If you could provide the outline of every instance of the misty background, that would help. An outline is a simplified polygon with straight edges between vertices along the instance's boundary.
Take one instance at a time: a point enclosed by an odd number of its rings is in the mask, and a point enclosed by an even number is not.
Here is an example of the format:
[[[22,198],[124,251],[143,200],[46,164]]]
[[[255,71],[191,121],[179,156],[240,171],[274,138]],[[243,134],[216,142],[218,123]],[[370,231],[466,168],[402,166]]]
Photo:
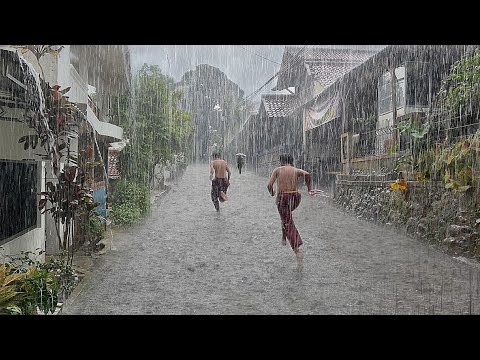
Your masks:
[[[279,70],[285,46],[293,45],[130,45],[131,53],[132,69],[135,73],[144,63],[159,65],[163,73],[168,75],[179,81],[184,73],[195,68],[199,64],[208,64],[218,68],[232,81],[236,83],[248,96],[267,82]],[[308,47],[323,47],[379,50],[387,45],[308,45]],[[258,94],[275,93],[270,90],[276,85],[275,79]],[[296,45],[301,47],[306,45]]]

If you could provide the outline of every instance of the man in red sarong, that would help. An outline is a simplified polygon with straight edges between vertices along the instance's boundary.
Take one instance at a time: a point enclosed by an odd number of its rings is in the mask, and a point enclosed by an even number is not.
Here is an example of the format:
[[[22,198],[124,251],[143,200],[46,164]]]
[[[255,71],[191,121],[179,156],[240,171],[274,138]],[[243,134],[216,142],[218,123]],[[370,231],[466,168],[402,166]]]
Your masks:
[[[280,166],[274,170],[268,183],[267,188],[271,195],[274,196],[275,192],[273,188],[275,181],[277,181],[277,194],[276,203],[282,224],[282,244],[286,245],[287,238],[296,256],[297,262],[297,269],[301,271],[303,268],[303,260],[304,254],[300,247],[303,243],[299,233],[294,223],[292,215],[292,211],[298,207],[301,201],[301,195],[298,189],[298,182],[299,178],[304,177],[306,185],[310,196],[316,195],[312,188],[312,184],[311,175],[307,172],[301,169],[294,167],[293,162],[293,157],[290,155],[280,155]]]

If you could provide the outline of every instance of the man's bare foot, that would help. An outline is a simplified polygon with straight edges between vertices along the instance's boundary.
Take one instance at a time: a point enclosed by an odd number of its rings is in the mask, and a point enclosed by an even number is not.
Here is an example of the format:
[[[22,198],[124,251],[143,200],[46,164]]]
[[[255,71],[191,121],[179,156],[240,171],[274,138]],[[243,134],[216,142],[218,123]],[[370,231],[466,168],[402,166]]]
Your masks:
[[[302,271],[303,270],[303,266],[304,254],[302,250],[300,249],[299,249],[295,252],[297,263],[297,269],[298,271]]]
[[[228,199],[226,195],[223,191],[220,191],[220,199],[223,201],[227,201]]]

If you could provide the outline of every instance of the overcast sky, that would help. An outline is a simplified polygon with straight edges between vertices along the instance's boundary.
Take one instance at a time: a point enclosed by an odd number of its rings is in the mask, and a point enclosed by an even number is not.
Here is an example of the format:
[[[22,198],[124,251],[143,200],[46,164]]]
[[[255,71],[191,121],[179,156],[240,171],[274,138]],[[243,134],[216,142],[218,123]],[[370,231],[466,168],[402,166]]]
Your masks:
[[[217,67],[223,72],[244,91],[247,96],[263,85],[279,70],[285,45],[130,45],[132,58],[132,67],[135,72],[145,63],[159,65],[163,72],[173,77],[177,82],[181,77],[186,71],[195,69],[196,65],[204,63]],[[384,45],[315,45],[325,47],[353,48],[370,49],[381,49]],[[268,92],[277,84],[275,80],[260,93]]]

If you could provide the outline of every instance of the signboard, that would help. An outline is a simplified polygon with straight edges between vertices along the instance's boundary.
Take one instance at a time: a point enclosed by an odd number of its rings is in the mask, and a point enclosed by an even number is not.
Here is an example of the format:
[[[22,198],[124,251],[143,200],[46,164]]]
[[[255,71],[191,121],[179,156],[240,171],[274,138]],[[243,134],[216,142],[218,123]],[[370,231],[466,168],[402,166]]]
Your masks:
[[[120,178],[119,165],[118,166],[119,160],[119,149],[109,148],[108,151],[108,178],[111,179],[118,179]]]

